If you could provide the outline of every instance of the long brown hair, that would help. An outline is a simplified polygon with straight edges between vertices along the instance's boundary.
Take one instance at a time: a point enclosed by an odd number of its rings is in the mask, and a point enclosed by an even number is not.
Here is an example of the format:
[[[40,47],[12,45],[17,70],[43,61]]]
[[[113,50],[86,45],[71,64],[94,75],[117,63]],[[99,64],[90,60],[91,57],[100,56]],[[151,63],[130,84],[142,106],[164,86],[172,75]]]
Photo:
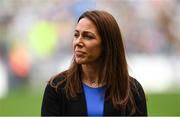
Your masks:
[[[102,61],[100,74],[99,78],[99,82],[101,82],[105,83],[106,91],[106,100],[110,100],[115,108],[120,109],[126,107],[127,103],[131,105],[131,113],[135,112],[135,104],[130,85],[131,81],[128,73],[127,60],[126,62],[125,52],[124,48],[123,41],[119,27],[115,19],[112,15],[105,11],[94,10],[92,11],[87,11],[85,12],[79,17],[78,22],[83,18],[87,18],[92,21],[95,25],[100,36],[102,40],[102,56],[101,54]],[[72,63],[70,67],[67,71],[63,73],[64,75],[65,73],[65,88],[64,86],[67,96],[68,97],[76,97],[79,95],[78,94],[82,93],[81,80],[81,65],[77,64],[73,57],[73,59]],[[56,78],[62,75],[62,74],[62,73],[54,77]],[[61,82],[55,87],[57,87],[63,82]]]

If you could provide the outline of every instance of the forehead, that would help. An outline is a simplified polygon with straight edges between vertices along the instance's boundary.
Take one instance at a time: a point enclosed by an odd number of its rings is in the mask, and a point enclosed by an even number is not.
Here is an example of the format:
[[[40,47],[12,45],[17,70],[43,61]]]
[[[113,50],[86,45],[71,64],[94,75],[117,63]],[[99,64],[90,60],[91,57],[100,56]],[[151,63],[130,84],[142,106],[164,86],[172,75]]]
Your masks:
[[[96,32],[97,31],[96,27],[92,21],[87,18],[82,18],[78,23],[76,26],[76,30],[81,31],[85,31],[83,30],[89,31],[87,30],[94,31]]]

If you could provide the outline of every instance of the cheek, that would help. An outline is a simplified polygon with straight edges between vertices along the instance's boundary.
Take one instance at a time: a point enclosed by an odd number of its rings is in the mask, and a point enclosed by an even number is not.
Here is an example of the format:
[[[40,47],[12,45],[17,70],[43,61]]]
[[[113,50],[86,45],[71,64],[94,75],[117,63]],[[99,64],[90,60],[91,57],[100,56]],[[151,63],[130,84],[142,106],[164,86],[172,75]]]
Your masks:
[[[91,47],[91,49],[89,49],[91,52],[92,53],[96,56],[100,56],[101,52],[102,54],[102,49],[100,45],[96,45],[96,46]]]
[[[72,44],[73,50],[75,47],[75,41],[73,39]]]
[[[101,56],[102,50],[100,47],[97,51],[97,55],[98,57]]]

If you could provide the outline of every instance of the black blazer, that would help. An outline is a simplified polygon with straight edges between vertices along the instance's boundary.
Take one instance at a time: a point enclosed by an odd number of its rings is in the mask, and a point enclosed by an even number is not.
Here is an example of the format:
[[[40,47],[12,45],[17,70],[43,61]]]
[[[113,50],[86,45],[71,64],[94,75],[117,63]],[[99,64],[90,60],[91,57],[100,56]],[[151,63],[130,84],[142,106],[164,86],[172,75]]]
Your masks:
[[[85,97],[84,90],[80,96],[79,97],[75,99],[72,98],[69,100],[66,98],[65,91],[63,88],[63,85],[56,93],[55,89],[48,84],[45,89],[44,95],[42,103],[41,114],[41,116],[67,116],[65,115],[69,116],[73,115],[74,116],[87,116],[87,110]],[[137,92],[134,92],[133,94],[135,98],[136,105],[139,111],[135,111],[137,112],[133,115],[137,116],[140,115],[147,116],[147,108],[145,95],[142,87],[138,81],[133,78],[132,80],[135,82],[136,86],[136,88],[135,86]],[[117,115],[124,116],[129,115],[128,107],[125,108],[120,110],[116,110],[113,106],[113,104],[109,101],[105,101],[104,104],[104,111],[103,115],[105,116],[109,115],[114,116],[112,115],[119,116]]]

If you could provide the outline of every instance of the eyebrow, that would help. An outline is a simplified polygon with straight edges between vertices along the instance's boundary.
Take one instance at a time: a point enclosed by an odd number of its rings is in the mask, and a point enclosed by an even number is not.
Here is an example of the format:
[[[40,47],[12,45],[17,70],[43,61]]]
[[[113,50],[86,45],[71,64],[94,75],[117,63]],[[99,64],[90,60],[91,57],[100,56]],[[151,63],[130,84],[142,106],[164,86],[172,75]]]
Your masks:
[[[88,34],[86,33],[90,33],[95,36],[97,35],[92,32],[88,31],[83,31],[83,33]],[[78,31],[77,29],[74,31],[79,33],[81,31]]]

